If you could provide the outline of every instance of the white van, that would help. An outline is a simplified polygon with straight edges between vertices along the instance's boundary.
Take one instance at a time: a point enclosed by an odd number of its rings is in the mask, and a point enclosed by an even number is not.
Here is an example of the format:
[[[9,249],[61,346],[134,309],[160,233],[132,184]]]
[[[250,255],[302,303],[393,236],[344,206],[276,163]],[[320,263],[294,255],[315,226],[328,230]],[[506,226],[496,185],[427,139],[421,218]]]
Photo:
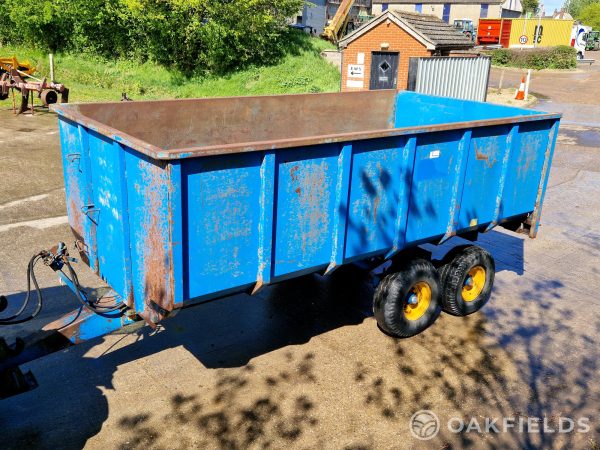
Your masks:
[[[586,43],[588,38],[588,34],[593,28],[579,24],[575,24],[572,30],[570,44],[573,47],[577,50],[577,59],[584,59],[585,55],[585,51]]]

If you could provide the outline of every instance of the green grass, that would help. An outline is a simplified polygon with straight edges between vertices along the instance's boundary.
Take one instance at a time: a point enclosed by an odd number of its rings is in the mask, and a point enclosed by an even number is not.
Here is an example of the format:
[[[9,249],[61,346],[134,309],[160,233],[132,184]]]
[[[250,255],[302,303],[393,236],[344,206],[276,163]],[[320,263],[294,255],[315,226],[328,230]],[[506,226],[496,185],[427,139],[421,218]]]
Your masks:
[[[298,55],[287,55],[276,65],[251,68],[220,77],[186,78],[177,72],[169,70],[151,62],[139,63],[123,60],[113,60],[109,61],[88,55],[61,54],[55,55],[55,79],[70,88],[70,102],[119,101],[124,91],[132,100],[274,94],[289,93],[324,92],[334,92],[339,90],[340,82],[340,74],[337,68],[325,61],[320,55],[321,50],[334,48],[331,44],[316,38],[310,38],[308,50],[300,50]],[[9,56],[16,55],[19,60],[28,60],[37,67],[39,77],[49,75],[47,54],[31,48],[5,46],[0,49],[0,56]]]

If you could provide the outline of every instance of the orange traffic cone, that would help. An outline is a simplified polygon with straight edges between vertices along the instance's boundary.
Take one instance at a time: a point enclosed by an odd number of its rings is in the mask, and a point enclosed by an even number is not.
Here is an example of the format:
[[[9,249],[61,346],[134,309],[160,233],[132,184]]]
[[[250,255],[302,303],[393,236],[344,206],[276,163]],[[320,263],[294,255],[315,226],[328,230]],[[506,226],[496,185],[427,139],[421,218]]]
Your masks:
[[[525,100],[525,78],[523,75],[519,88],[516,93],[515,98],[517,100]]]

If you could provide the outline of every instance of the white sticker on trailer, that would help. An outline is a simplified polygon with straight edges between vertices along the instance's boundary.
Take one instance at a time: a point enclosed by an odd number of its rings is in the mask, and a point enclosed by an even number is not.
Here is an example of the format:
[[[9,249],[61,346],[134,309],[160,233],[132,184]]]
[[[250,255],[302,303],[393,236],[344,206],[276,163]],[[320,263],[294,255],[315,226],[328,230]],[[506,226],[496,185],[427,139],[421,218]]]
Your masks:
[[[349,66],[348,64],[348,77],[357,78],[364,78],[364,65],[359,65],[361,64],[354,65],[350,64]]]
[[[431,159],[439,158],[440,156],[440,152],[439,150],[435,150],[430,152],[429,157]]]
[[[364,82],[361,80],[347,80],[347,87],[352,88],[364,88]]]

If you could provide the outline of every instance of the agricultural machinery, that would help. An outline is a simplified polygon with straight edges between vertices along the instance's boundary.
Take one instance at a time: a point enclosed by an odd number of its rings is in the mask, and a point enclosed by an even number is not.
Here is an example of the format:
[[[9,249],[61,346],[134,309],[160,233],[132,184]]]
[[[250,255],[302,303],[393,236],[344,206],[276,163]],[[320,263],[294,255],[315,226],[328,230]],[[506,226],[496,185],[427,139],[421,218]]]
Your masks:
[[[30,107],[33,114],[33,109],[34,97],[36,93],[42,104],[46,106],[57,103],[59,95],[61,103],[68,103],[68,98],[69,90],[62,84],[47,80],[47,78],[39,79],[32,75],[37,70],[27,62],[21,64],[14,56],[11,58],[0,58],[0,100],[5,100],[9,98],[12,91],[13,105],[13,110],[19,114],[24,112]],[[19,107],[17,107],[15,91],[19,92],[21,98]]]

